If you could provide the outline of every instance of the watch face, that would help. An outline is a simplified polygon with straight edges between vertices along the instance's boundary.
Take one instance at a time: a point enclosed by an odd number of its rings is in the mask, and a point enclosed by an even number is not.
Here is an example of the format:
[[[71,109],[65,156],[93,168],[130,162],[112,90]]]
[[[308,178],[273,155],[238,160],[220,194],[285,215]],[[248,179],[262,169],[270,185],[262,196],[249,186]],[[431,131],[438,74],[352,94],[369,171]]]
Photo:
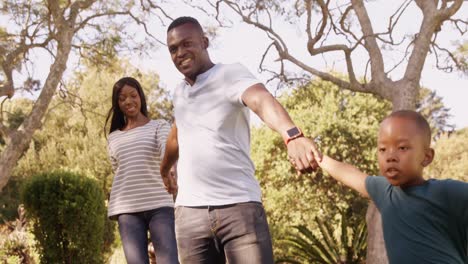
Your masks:
[[[301,133],[299,129],[296,127],[292,128],[287,131],[287,133],[290,138],[298,135]]]

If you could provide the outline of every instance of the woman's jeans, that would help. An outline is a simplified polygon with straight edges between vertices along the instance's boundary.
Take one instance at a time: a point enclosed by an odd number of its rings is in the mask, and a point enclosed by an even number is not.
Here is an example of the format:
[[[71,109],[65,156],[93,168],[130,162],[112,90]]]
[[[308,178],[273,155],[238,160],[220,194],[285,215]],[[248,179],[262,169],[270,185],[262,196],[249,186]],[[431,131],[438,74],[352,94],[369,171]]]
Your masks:
[[[150,235],[156,254],[156,260],[158,264],[178,264],[178,258],[174,222],[174,208],[168,207],[163,207],[157,209],[136,213],[122,214],[118,216],[118,220],[119,230],[126,258],[128,264],[136,264],[149,263],[148,248],[148,239],[147,232],[150,231]]]

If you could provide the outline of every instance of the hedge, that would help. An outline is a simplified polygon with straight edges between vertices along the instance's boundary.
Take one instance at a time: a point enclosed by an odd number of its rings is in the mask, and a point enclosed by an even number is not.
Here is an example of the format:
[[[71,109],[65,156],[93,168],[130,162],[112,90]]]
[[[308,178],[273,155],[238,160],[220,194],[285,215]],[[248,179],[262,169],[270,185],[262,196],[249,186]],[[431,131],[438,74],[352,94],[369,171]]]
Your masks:
[[[103,263],[103,250],[106,208],[104,202],[104,194],[96,180],[75,173],[60,171],[44,173],[32,177],[26,183],[22,193],[22,198],[29,217],[33,222],[32,231],[37,240],[41,263],[78,263],[88,264]]]

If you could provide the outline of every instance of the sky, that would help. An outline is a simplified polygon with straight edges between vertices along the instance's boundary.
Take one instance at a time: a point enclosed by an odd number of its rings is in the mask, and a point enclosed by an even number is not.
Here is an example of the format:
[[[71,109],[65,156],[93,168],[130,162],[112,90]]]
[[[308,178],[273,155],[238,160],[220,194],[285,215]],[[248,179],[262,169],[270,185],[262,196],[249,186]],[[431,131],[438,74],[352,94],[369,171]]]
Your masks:
[[[211,39],[209,51],[212,59],[215,63],[232,63],[239,62],[243,64],[263,82],[269,79],[270,75],[257,72],[261,56],[270,42],[263,32],[251,26],[242,23],[238,17],[226,12],[226,17],[233,21],[232,27],[218,29],[215,39]],[[468,76],[457,73],[445,73],[435,69],[435,61],[433,56],[428,56],[423,72],[421,82],[422,86],[435,90],[443,99],[444,104],[450,108],[451,117],[450,122],[458,128],[468,127],[468,107],[466,103],[468,96]],[[304,23],[297,23],[292,25],[275,18],[273,25],[287,40],[291,53],[308,64],[322,70],[329,70],[340,72],[346,72],[343,57],[339,54],[334,54],[324,57],[311,57],[307,52],[306,47]],[[142,57],[132,56],[131,62],[143,70],[155,71],[159,74],[161,85],[170,91],[181,81],[183,77],[174,66],[165,46],[160,46],[148,56]],[[373,25],[375,33],[385,31],[388,22],[388,18],[398,6],[399,0],[393,1],[367,1],[367,9]],[[412,3],[399,23],[400,27],[395,30],[397,39],[418,31],[422,15],[420,10]],[[176,4],[172,1],[166,7],[165,11],[173,17],[188,15],[193,16],[199,20],[203,26],[214,26],[214,21],[201,12],[182,4]],[[439,39],[442,46],[449,47],[456,41],[468,40],[468,34],[462,37],[448,24],[444,24]],[[362,50],[353,55],[353,59],[356,70],[362,74],[367,61]],[[166,28],[155,21],[149,28],[152,33],[164,41]],[[398,61],[403,51],[384,51],[385,63],[391,63]],[[43,65],[50,64],[50,58],[44,53],[36,52],[33,57]],[[46,79],[49,67],[42,66],[32,69],[40,79]],[[457,15],[460,19],[468,20],[468,3],[464,3]],[[266,61],[266,65],[272,68],[277,68],[279,63],[273,62],[276,58],[273,51]],[[389,75],[394,81],[404,73],[404,67],[400,67]],[[74,71],[73,62],[77,59],[71,57],[67,71],[68,77]],[[289,64],[287,68],[290,72],[301,72],[298,68]],[[276,86],[272,84],[266,84],[271,93],[275,93]],[[5,23],[0,17],[0,23]]]

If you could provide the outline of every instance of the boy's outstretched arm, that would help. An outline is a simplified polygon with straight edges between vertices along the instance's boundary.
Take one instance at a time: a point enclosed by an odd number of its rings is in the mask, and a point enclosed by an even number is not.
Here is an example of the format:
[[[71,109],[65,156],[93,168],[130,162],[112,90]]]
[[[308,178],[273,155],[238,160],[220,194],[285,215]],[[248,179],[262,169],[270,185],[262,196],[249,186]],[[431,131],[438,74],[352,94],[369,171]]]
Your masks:
[[[318,162],[320,167],[327,172],[334,178],[345,185],[357,191],[365,197],[370,197],[366,189],[365,181],[368,175],[362,172],[354,166],[341,162],[335,160],[325,155],[324,154],[322,161]]]

